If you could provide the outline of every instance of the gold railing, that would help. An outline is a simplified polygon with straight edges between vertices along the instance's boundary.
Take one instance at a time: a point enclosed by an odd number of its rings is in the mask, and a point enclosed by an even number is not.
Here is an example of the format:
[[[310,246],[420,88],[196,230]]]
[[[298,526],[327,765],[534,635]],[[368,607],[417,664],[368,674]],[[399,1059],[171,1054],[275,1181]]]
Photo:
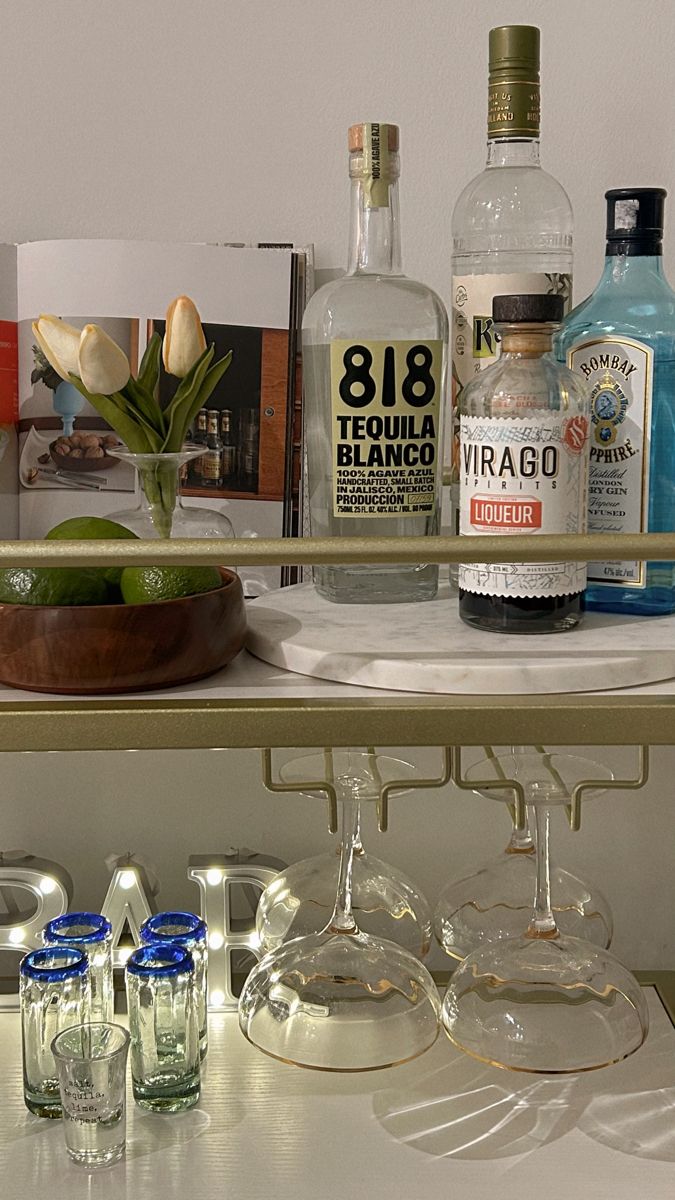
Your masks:
[[[674,533],[629,534],[497,535],[455,537],[326,537],[282,538],[115,540],[68,541],[50,540],[0,541],[0,566],[77,566],[190,564],[201,565],[234,563],[238,566],[379,563],[521,562],[633,560],[675,561],[675,537]]]

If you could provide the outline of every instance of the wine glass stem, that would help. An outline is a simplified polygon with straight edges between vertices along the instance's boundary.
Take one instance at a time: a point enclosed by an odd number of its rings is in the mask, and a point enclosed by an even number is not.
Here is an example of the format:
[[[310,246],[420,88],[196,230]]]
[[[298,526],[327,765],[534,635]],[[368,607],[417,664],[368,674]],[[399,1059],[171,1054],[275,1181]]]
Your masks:
[[[549,832],[550,820],[550,810],[538,804],[528,806],[527,811],[530,827],[535,829],[536,861],[536,889],[533,913],[527,935],[534,938],[554,938],[559,936],[551,905],[550,866]]]
[[[513,822],[511,835],[507,850],[508,853],[532,853],[534,846],[530,828],[529,813],[526,813],[525,827],[520,831]]]
[[[355,932],[357,928],[352,911],[352,882],[354,853],[360,837],[360,802],[357,798],[342,799],[342,821],[339,875],[335,907],[330,925],[341,932]]]

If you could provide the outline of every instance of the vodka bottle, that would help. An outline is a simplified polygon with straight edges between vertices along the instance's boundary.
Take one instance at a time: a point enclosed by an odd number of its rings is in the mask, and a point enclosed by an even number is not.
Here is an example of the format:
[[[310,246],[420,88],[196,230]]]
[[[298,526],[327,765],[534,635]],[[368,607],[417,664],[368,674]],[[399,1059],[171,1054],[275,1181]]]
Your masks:
[[[589,396],[583,379],[555,361],[551,342],[564,313],[561,296],[536,294],[493,298],[492,314],[503,343],[499,360],[473,380],[462,392],[460,422],[460,496],[461,534],[504,534],[507,546],[509,534],[585,533],[588,497]],[[549,633],[572,629],[580,619],[587,566],[582,562],[510,563],[463,563],[459,569],[459,609],[461,618],[470,625],[500,633]]]
[[[572,242],[573,222],[570,202],[561,184],[541,168],[539,154],[539,67],[540,33],[536,27],[508,25],[489,31],[488,141],[486,168],[465,187],[455,206],[452,221],[453,248],[452,271],[452,379],[454,422],[451,442],[454,522],[458,529],[458,470],[459,436],[458,419],[461,391],[475,375],[495,361],[499,342],[492,325],[492,302],[494,295],[552,293],[562,295],[567,309],[571,303]]]
[[[399,127],[374,123],[352,126],[349,132],[351,195],[351,227],[348,273],[318,290],[307,305],[303,325],[303,371],[311,534],[321,536],[394,536],[434,534],[439,532],[442,472],[442,433],[448,324],[442,301],[427,287],[402,274],[398,219]],[[319,566],[313,571],[316,588],[323,597],[341,603],[398,602],[432,599],[437,592],[438,566],[422,562],[409,565],[396,564]]]
[[[568,316],[557,346],[559,356],[585,378],[591,390],[591,430],[589,532],[667,532],[675,530],[675,294],[663,273],[662,244],[665,191],[657,188],[625,188],[607,192],[607,254],[604,272],[594,292]],[[592,609],[645,615],[675,612],[675,562],[628,562],[589,563],[586,605]]]

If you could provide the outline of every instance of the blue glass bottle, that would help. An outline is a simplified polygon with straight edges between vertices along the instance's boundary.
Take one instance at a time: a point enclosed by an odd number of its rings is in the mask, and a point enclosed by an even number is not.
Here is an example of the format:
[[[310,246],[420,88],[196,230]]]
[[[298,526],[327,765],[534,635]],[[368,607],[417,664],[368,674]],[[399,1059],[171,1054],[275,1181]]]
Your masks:
[[[607,256],[604,272],[594,292],[567,316],[557,342],[557,357],[584,375],[591,390],[592,419],[588,532],[666,532],[675,530],[675,295],[664,275],[662,261],[663,214],[666,191],[655,187],[607,191]],[[650,615],[675,611],[675,562],[611,562],[589,564],[585,607],[604,611]]]

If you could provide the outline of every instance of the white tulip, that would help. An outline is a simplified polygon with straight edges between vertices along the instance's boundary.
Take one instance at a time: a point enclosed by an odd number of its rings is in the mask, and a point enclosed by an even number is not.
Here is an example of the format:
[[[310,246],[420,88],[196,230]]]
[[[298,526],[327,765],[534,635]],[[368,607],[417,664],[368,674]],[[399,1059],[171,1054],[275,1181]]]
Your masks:
[[[166,328],[163,344],[163,361],[166,372],[178,378],[183,378],[201,356],[206,348],[206,342],[198,311],[193,301],[188,296],[180,296],[171,303],[166,315]]]
[[[102,329],[94,324],[88,324],[83,328],[79,340],[78,364],[76,371],[88,392],[109,395],[123,389],[130,377],[130,366],[126,355],[113,339]]]
[[[69,380],[71,374],[79,374],[78,355],[80,340],[80,331],[57,317],[49,314],[42,314],[37,321],[32,323],[32,332],[39,347],[54,370],[65,380]]]

